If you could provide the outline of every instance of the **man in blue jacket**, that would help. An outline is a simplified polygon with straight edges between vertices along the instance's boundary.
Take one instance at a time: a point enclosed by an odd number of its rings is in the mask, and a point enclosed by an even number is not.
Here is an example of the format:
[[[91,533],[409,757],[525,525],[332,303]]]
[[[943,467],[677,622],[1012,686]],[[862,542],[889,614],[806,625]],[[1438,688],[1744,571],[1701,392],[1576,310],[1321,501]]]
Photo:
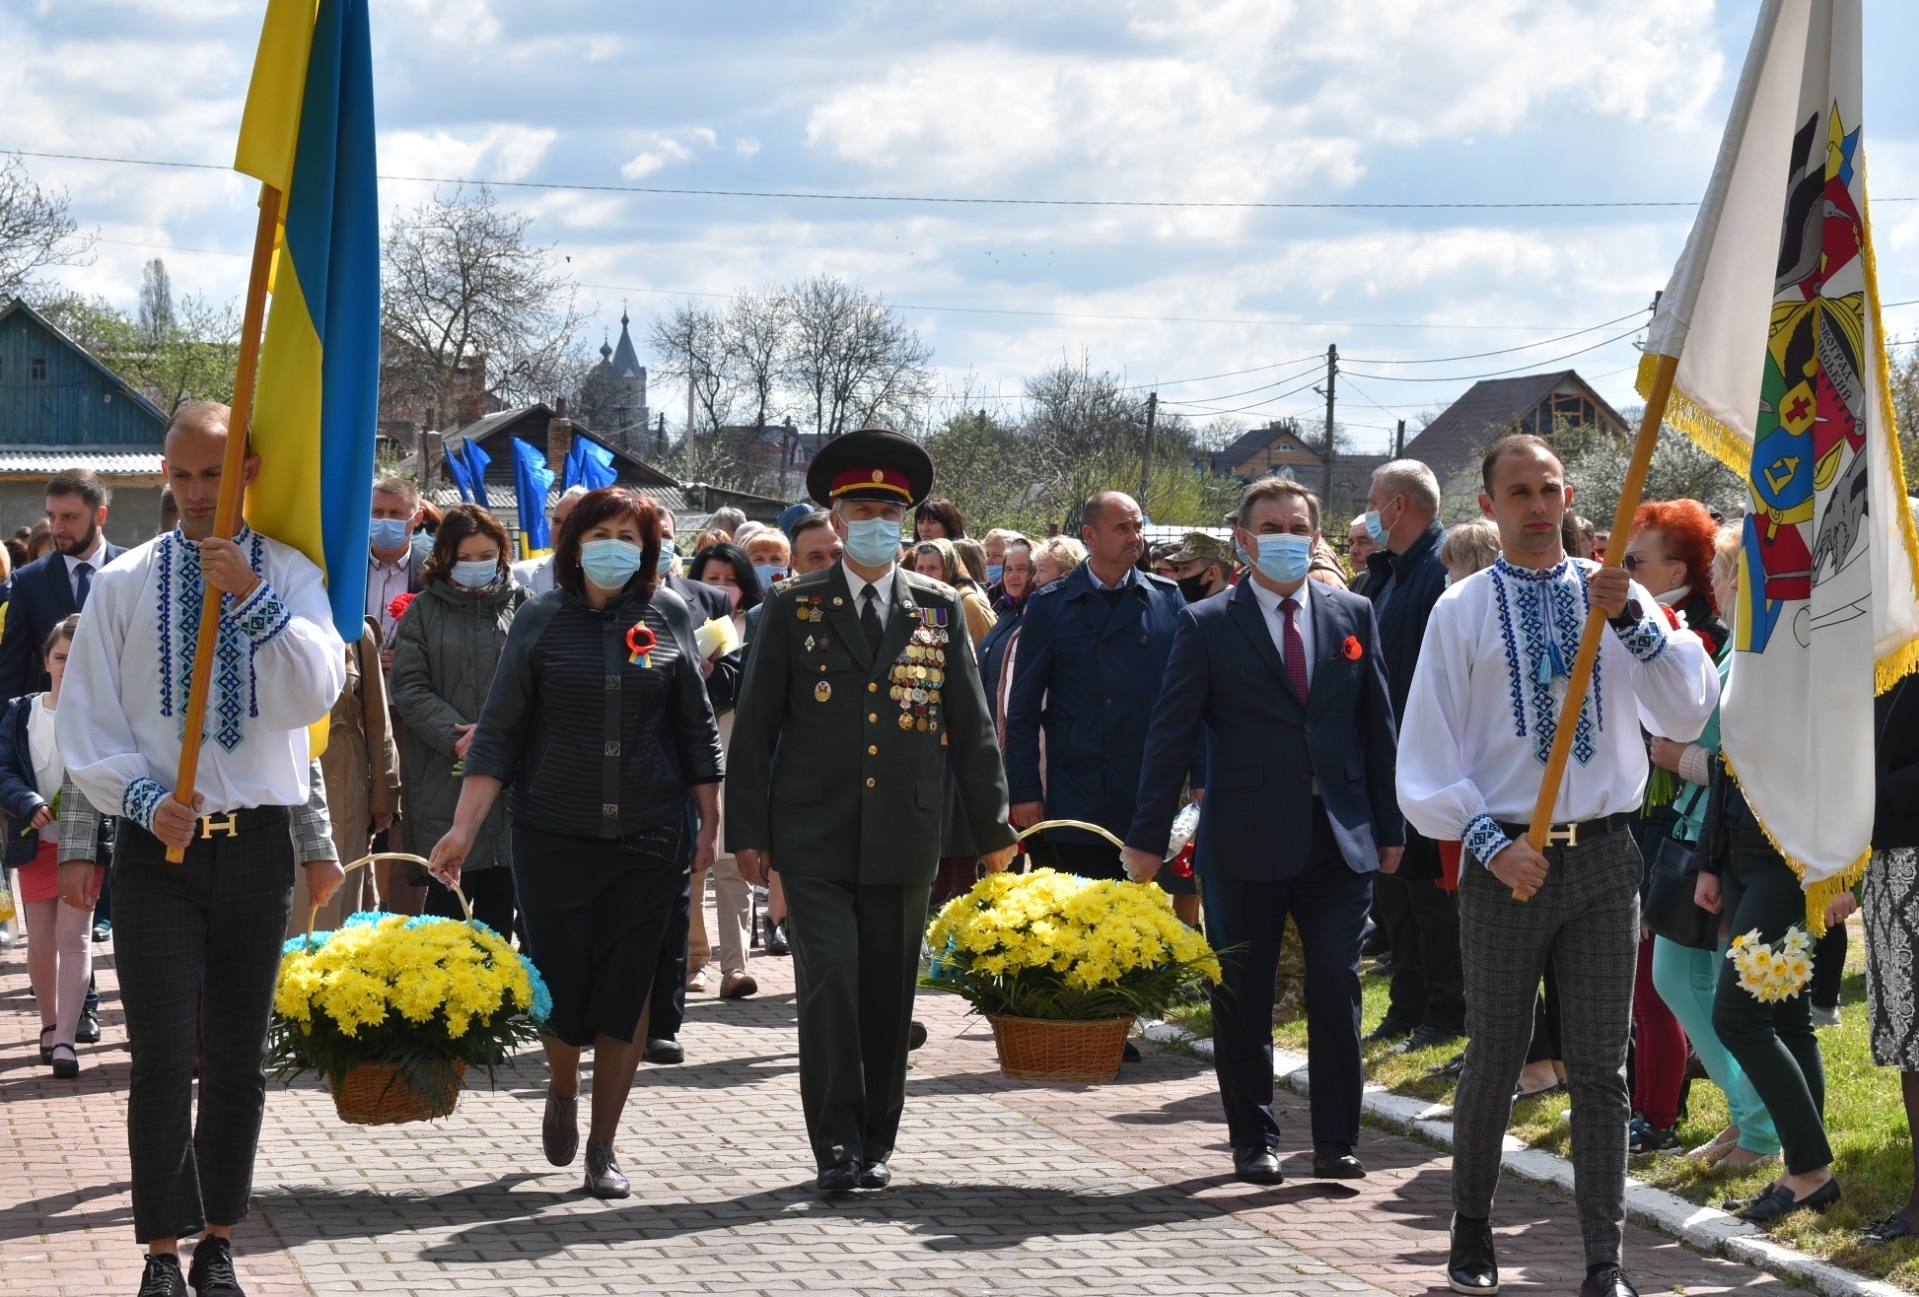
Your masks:
[[[1397,871],[1375,883],[1375,912],[1386,928],[1393,953],[1393,973],[1387,1014],[1368,1040],[1408,1038],[1407,1048],[1424,1048],[1456,1041],[1464,1032],[1465,1008],[1456,893],[1441,890],[1437,844],[1408,828],[1405,854]],[[1431,610],[1446,587],[1446,570],[1438,555],[1445,531],[1436,519],[1441,500],[1439,482],[1430,468],[1419,461],[1401,459],[1380,466],[1370,480],[1364,525],[1380,547],[1367,559],[1368,588],[1379,625],[1394,717],[1402,716]]]
[[[1224,978],[1212,997],[1215,1061],[1237,1176],[1252,1183],[1280,1184],[1272,1064],[1271,1013],[1282,937],[1289,914],[1299,934],[1304,960],[1315,1177],[1360,1178],[1366,1173],[1355,1155],[1361,1108],[1359,953],[1376,870],[1396,867],[1404,834],[1395,791],[1395,733],[1376,621],[1367,599],[1306,578],[1319,532],[1317,498],[1294,480],[1269,476],[1241,492],[1235,540],[1253,570],[1239,585],[1183,610],[1152,722],[1123,860],[1134,879],[1150,877],[1162,858],[1187,770],[1204,732],[1211,749],[1195,855],[1209,941],[1220,954]]]
[[[1149,717],[1163,683],[1177,617],[1185,603],[1175,583],[1135,568],[1144,548],[1142,514],[1135,500],[1117,491],[1097,494],[1084,504],[1082,534],[1090,556],[1067,576],[1032,594],[1024,614],[1005,726],[1006,762],[1014,824],[1022,829],[1043,819],[1075,819],[1098,824],[1119,837],[1132,822]],[[1040,856],[1060,869],[1091,878],[1123,878],[1117,847],[1084,829],[1048,830]],[[1040,733],[1046,741],[1044,781],[1041,770]]]

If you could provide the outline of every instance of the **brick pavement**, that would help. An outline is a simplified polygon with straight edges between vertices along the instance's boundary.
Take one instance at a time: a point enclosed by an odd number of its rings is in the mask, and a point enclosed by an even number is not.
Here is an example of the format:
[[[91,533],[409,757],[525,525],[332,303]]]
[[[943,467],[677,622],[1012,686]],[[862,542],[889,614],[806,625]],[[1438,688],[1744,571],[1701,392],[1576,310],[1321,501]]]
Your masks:
[[[742,1004],[697,998],[684,1037],[691,1062],[640,1072],[619,1147],[636,1196],[604,1205],[579,1193],[578,1168],[550,1169],[537,1148],[543,1069],[530,1063],[503,1073],[498,1091],[472,1090],[446,1122],[367,1130],[340,1125],[324,1092],[310,1084],[271,1091],[252,1221],[239,1234],[243,1271],[254,1294],[419,1293],[1057,1294],[1420,1293],[1432,1290],[1445,1249],[1446,1161],[1422,1145],[1370,1130],[1360,1151],[1374,1175],[1356,1187],[1298,1179],[1271,1190],[1231,1182],[1211,1072],[1194,1058],[1151,1052],[1112,1086],[1043,1088],[1008,1083],[996,1074],[989,1032],[950,996],[922,1000],[932,1039],[911,1076],[894,1191],[830,1204],[815,1199],[798,1109],[788,960],[755,960],[762,995]],[[81,1083],[58,1089],[31,1053],[35,1023],[25,996],[23,955],[13,951],[0,964],[0,1291],[27,1295],[132,1292],[139,1264],[129,1231],[122,1100],[126,1064],[110,962],[101,971],[108,1044],[88,1053]],[[1513,1291],[1573,1292],[1580,1272],[1571,1206],[1556,1193],[1508,1182],[1503,1198],[1505,1274]],[[1629,1230],[1630,1261],[1645,1293],[1783,1286],[1752,1269],[1704,1258],[1637,1228]],[[1289,1173],[1305,1175],[1309,1149],[1283,1148]],[[1288,1099],[1290,1116],[1303,1125],[1304,1102]]]

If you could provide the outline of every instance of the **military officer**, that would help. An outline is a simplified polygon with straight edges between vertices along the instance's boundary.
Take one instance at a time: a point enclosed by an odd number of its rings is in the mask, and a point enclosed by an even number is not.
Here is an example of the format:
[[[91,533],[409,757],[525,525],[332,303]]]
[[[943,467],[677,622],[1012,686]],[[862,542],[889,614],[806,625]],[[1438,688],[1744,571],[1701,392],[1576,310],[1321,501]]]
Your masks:
[[[1006,781],[955,591],[897,566],[902,520],[932,489],[933,465],[917,443],[893,431],[862,428],[822,446],[808,472],[808,492],[829,508],[845,554],[830,568],[778,584],[765,603],[738,697],[726,787],[726,836],[746,876],[763,881],[769,868],[779,870],[787,902],[797,987],[801,1094],[824,1194],[885,1187],[903,1105],[909,1029],[929,894],[940,852],[943,752],[950,761],[974,837],[989,868],[1003,869],[1013,854]]]

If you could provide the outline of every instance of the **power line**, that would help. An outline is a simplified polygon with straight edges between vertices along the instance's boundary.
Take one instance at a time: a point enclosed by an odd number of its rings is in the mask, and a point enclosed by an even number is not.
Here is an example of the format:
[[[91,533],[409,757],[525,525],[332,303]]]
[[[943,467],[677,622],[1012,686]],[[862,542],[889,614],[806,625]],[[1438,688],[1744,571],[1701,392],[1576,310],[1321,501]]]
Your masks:
[[[1539,361],[1504,370],[1468,375],[1423,377],[1395,376],[1361,373],[1355,376],[1374,381],[1410,382],[1428,383],[1441,382],[1464,382],[1496,377],[1538,369],[1542,366],[1549,366],[1632,337],[1641,330],[1635,328],[1588,346],[1545,361]]]
[[[1099,208],[1270,210],[1513,210],[1697,208],[1697,201],[1637,200],[1477,202],[1294,202],[1260,201],[1074,199],[937,195],[882,195],[800,190],[757,190],[545,182],[380,174],[380,180],[416,183],[468,185],[558,191],[818,201],[985,206],[1031,206]],[[231,171],[228,165],[67,153],[0,149],[0,153],[34,158],[184,169]],[[1916,201],[1909,198],[1881,198],[1882,203]]]
[[[1648,308],[1641,308],[1603,322],[1554,337],[1503,349],[1450,357],[1414,360],[1383,360],[1371,358],[1352,358],[1351,363],[1362,364],[1412,365],[1446,363],[1505,355],[1563,341],[1605,328],[1646,313]]]

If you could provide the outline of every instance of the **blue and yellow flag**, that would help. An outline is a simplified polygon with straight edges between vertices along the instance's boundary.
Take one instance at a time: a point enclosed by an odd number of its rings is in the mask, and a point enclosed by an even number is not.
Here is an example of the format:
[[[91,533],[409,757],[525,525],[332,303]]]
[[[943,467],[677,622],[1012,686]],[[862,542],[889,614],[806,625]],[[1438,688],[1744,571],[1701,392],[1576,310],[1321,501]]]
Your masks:
[[[380,256],[368,0],[269,0],[236,154],[235,168],[282,192],[283,206],[250,436],[262,466],[247,498],[246,519],[259,530],[300,550],[326,574],[335,627],[350,641],[363,625],[380,360]]]

